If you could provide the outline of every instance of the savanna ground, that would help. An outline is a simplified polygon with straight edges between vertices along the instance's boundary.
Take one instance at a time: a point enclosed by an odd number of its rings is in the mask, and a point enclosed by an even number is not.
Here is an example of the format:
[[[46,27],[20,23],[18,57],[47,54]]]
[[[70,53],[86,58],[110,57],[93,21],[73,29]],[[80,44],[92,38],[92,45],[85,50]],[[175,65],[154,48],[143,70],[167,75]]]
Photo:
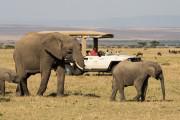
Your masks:
[[[135,96],[136,92],[134,87],[129,87],[125,89],[125,94],[128,101],[126,102],[119,102],[119,94],[117,97],[115,102],[108,101],[111,94],[111,84],[112,76],[97,76],[93,75],[87,76],[66,76],[65,89],[66,97],[55,97],[56,91],[56,76],[54,72],[52,74],[49,82],[48,87],[43,97],[36,96],[40,81],[40,75],[38,74],[31,77],[28,81],[28,86],[32,96],[26,97],[17,97],[15,94],[16,85],[11,83],[6,83],[6,97],[0,97],[0,119],[7,120],[41,120],[39,119],[46,120],[110,120],[120,120],[118,119],[127,120],[179,120],[180,118],[180,54],[169,54],[167,48],[158,48],[143,50],[145,49],[139,49],[121,48],[117,50],[125,53],[132,54],[136,53],[140,51],[144,53],[143,58],[145,60],[150,60],[159,62],[162,66],[164,71],[165,78],[166,92],[166,101],[162,101],[162,96],[160,86],[160,82],[152,78],[149,81],[149,85],[145,102],[140,102],[130,101]],[[0,67],[5,67],[9,68],[14,69],[14,64],[12,56],[13,50],[0,50]],[[157,52],[162,52],[162,56],[157,56]]]

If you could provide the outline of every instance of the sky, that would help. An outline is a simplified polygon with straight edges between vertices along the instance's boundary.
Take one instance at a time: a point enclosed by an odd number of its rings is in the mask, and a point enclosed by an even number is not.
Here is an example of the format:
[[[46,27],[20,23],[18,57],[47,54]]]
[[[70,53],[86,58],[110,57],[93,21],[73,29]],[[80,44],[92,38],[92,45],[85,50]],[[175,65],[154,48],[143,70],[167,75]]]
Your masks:
[[[53,22],[62,21],[75,21],[84,20],[89,21],[102,20],[116,18],[128,18],[142,16],[180,16],[180,0],[0,0],[0,24],[39,24],[43,23],[44,24],[49,24]]]

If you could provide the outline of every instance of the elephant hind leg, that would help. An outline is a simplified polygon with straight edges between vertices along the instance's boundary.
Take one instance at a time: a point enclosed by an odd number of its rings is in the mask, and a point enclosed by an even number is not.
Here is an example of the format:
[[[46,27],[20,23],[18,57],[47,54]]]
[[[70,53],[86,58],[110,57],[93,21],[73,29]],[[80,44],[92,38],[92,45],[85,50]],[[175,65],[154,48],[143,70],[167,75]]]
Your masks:
[[[29,91],[27,87],[27,80],[30,75],[31,74],[26,74],[26,75],[19,77],[20,81],[20,82],[17,87],[16,92],[17,95],[23,96],[26,95],[24,96],[29,96],[30,95]]]
[[[112,82],[112,93],[110,99],[110,101],[115,101],[116,96],[118,89],[116,81],[117,77],[115,80],[115,77],[113,77]]]
[[[24,91],[23,93],[22,85],[19,84],[21,84],[20,82],[17,86],[16,91],[16,95],[19,96],[24,96]]]

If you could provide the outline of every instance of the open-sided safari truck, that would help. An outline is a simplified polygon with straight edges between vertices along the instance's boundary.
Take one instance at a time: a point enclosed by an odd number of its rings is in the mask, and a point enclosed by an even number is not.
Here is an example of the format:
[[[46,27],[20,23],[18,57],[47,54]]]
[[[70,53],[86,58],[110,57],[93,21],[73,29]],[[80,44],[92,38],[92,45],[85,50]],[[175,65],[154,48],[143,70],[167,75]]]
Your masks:
[[[43,31],[40,33],[48,33],[57,32],[74,37],[80,40],[82,47],[82,53],[84,57],[85,68],[84,72],[111,72],[112,68],[117,64],[120,62],[125,60],[136,61],[140,60],[140,58],[135,56],[129,55],[108,54],[102,53],[102,51],[99,51],[98,46],[98,40],[105,38],[113,38],[114,36],[113,34],[101,32],[93,31]],[[87,40],[92,40],[93,45],[92,45],[96,50],[98,54],[99,55],[94,56],[90,55],[87,55],[87,50],[89,50],[87,47]],[[66,65],[66,73],[69,74],[79,74],[74,72],[73,67],[71,64],[72,63],[67,62]]]

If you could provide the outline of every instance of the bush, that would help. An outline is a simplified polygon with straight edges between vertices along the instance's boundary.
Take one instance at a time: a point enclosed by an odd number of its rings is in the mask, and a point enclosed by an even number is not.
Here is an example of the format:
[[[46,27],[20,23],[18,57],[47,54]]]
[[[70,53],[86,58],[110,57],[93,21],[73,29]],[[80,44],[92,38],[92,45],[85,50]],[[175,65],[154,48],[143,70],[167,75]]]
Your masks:
[[[151,45],[150,46],[154,48],[158,46],[159,46],[160,42],[158,41],[151,41],[150,43]]]
[[[5,45],[4,48],[7,49],[14,49],[16,47],[13,45]]]
[[[16,47],[13,45],[1,45],[0,43],[0,49],[14,49]]]

